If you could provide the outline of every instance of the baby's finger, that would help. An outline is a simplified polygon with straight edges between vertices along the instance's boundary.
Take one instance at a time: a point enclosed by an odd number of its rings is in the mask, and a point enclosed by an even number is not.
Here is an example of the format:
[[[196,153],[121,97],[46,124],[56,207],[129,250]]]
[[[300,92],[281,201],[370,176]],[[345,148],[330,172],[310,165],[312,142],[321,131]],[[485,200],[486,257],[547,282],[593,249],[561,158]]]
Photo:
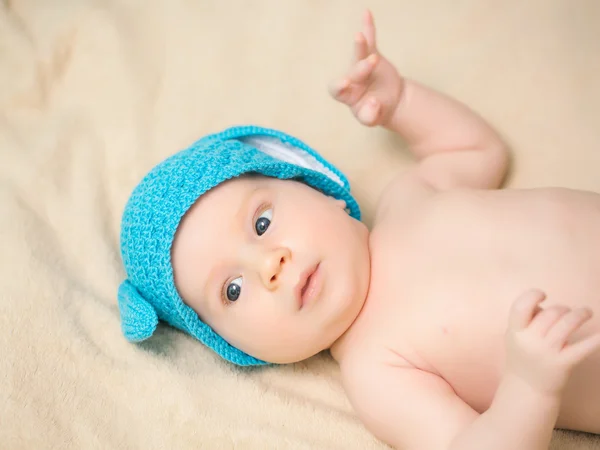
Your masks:
[[[361,60],[365,59],[368,55],[368,48],[366,39],[363,34],[359,32],[355,38],[355,45],[354,62],[356,63]]]
[[[342,78],[344,79],[337,80],[331,83],[328,88],[330,95],[337,100],[342,101],[347,96],[345,95],[348,91],[351,83],[347,78]]]
[[[529,329],[536,334],[541,336],[545,336],[550,328],[564,315],[570,311],[570,308],[563,305],[555,305],[543,309],[534,317],[529,326]]]
[[[376,37],[374,20],[370,10],[366,10],[363,17],[363,24],[364,36],[365,36],[369,53],[376,52]]]
[[[350,81],[354,83],[362,83],[369,77],[377,63],[377,55],[371,53],[367,58],[360,61],[351,68],[348,74]]]
[[[533,289],[522,293],[513,303],[510,311],[509,320],[509,327],[515,331],[522,330],[528,327],[535,315],[541,310],[538,305],[545,299],[545,295],[541,290]]]
[[[579,308],[574,310],[573,310],[563,316],[547,333],[546,338],[552,347],[556,349],[561,349],[567,342],[571,334],[576,330],[585,322],[591,318],[593,314],[590,308]]]
[[[580,341],[570,345],[563,351],[567,364],[574,365],[582,361],[594,353],[600,351],[600,333],[588,337]]]
[[[360,122],[367,126],[373,126],[377,121],[381,112],[381,103],[372,97],[367,99],[357,112],[357,117]]]

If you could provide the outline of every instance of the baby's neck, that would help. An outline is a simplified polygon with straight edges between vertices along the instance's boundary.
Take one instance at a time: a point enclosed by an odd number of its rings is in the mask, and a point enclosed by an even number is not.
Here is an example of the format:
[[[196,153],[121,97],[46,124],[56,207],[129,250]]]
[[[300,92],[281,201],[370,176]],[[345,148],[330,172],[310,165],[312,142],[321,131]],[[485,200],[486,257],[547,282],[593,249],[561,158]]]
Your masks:
[[[364,300],[358,313],[354,320],[346,330],[331,346],[329,350],[333,358],[340,364],[342,364],[348,354],[350,349],[354,346],[353,343],[356,338],[358,325],[361,321],[365,308],[368,301],[368,295]]]
[[[364,293],[364,297],[358,300],[358,310],[353,320],[341,336],[331,345],[329,349],[332,356],[340,365],[350,352],[351,348],[355,347],[354,343],[361,323],[364,322],[366,307],[369,303],[372,285],[371,282],[371,266],[370,264],[371,252],[369,248],[369,273],[366,289]],[[369,246],[370,248],[370,232],[365,226],[364,230],[369,238]]]

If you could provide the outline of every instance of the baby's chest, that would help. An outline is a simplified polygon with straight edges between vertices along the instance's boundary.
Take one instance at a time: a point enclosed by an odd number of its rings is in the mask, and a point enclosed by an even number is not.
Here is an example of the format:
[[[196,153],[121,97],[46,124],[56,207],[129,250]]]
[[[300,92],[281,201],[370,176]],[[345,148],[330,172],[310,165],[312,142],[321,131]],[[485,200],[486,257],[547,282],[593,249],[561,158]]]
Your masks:
[[[599,203],[590,201],[579,208],[567,208],[561,203],[540,209],[541,213],[531,215],[526,211],[534,209],[529,203],[520,208],[492,207],[458,206],[444,203],[419,213],[400,215],[375,228],[371,236],[371,295],[390,318],[401,324],[404,332],[436,340],[440,333],[446,338],[454,335],[459,342],[481,328],[495,335],[504,329],[511,304],[525,290],[535,288],[545,290],[549,303],[561,303],[573,306],[585,304],[600,291],[600,226]]]
[[[364,335],[370,344],[370,360],[376,355],[377,363],[395,366],[407,364],[439,376],[448,382],[459,396],[476,410],[485,410],[491,401],[501,376],[504,363],[504,333],[508,306],[499,304],[494,305],[473,301],[475,297],[466,292],[461,295],[456,291],[436,292],[428,288],[396,289],[396,294],[405,294],[404,298],[397,297],[395,302],[391,295],[373,290],[366,313],[367,320],[362,325]]]
[[[383,358],[406,360],[416,367],[439,375],[449,383],[461,398],[477,410],[483,411],[489,406],[503,370],[504,360],[504,338],[509,310],[515,295],[522,288],[522,279],[516,278],[487,254],[472,253],[470,258],[445,246],[429,246],[426,252],[420,254],[412,244],[408,245],[390,239],[382,251],[373,253],[371,289],[368,304],[366,333],[374,336]]]
[[[448,381],[460,396],[476,409],[485,408],[492,397],[504,367],[504,339],[510,307],[516,298],[528,288],[541,288],[547,293],[546,305],[559,303],[571,306],[591,306],[600,318],[600,298],[596,294],[600,289],[600,221],[588,216],[594,209],[589,205],[568,215],[560,208],[550,208],[532,216],[527,211],[535,208],[512,209],[503,212],[502,208],[475,209],[453,214],[448,210],[418,217],[406,215],[384,226],[376,227],[371,238],[372,264],[371,288],[365,318],[367,333],[376,336],[378,346],[389,349],[418,367],[438,374]],[[590,322],[589,327],[600,327],[599,319]]]
[[[384,289],[383,279],[381,289],[374,288],[369,299],[369,321],[363,325],[365,335],[369,335],[382,363],[394,365],[408,364],[440,376],[450,384],[456,393],[476,410],[484,411],[489,406],[500,379],[504,365],[504,336],[510,304],[502,295],[479,295],[477,284],[458,286],[449,280],[445,288],[436,287],[434,283],[422,283],[406,278],[405,283],[392,290]],[[389,275],[388,282],[398,281],[402,278]]]
[[[590,301],[590,294],[599,289],[599,280],[600,266],[588,264],[597,260],[597,255],[579,248],[579,254],[563,253],[564,245],[549,243],[544,254],[533,254],[519,242],[487,243],[477,237],[462,236],[463,242],[447,242],[451,237],[434,236],[430,241],[406,235],[399,238],[390,235],[373,245],[371,287],[365,324],[365,333],[374,335],[378,348],[391,350],[388,354],[382,349],[382,357],[393,359],[395,355],[422,369],[442,376],[465,401],[478,411],[483,411],[489,407],[504,368],[504,339],[510,307],[519,294],[528,288],[537,287],[546,290],[549,295],[548,303],[562,303],[572,306]],[[600,300],[591,305],[600,316]]]

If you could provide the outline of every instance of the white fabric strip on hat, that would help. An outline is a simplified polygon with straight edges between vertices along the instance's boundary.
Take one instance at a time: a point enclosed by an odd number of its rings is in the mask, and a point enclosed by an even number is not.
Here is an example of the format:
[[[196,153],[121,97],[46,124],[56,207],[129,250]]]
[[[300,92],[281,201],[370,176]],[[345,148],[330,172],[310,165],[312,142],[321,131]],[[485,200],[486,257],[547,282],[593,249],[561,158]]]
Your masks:
[[[320,172],[342,186],[343,186],[342,180],[334,173],[321,163],[313,156],[304,150],[287,143],[283,142],[279,138],[268,136],[250,136],[237,139],[256,148],[264,153],[282,161],[302,167]]]

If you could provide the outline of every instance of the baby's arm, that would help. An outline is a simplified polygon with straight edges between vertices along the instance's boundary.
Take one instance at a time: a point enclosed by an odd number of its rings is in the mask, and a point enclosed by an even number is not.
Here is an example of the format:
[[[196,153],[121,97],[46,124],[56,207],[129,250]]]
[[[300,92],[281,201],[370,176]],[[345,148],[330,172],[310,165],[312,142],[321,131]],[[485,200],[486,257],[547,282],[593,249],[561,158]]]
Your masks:
[[[458,397],[450,385],[439,376],[413,368],[402,368],[387,366],[368,371],[366,367],[356,367],[354,374],[347,376],[346,387],[350,401],[367,428],[378,438],[394,448],[405,450],[503,450],[511,449],[528,450],[548,450],[550,440],[559,405],[558,399],[548,399],[518,383],[512,383],[504,380],[494,399],[493,406],[480,415]]]
[[[508,154],[506,146],[498,135],[483,119],[460,102],[408,79],[404,79],[401,98],[389,120],[384,126],[400,134],[407,142],[411,151],[420,163],[417,171],[436,189],[443,190],[459,187],[494,189],[500,187],[508,169]]]
[[[441,377],[412,367],[384,366],[373,367],[359,362],[342,365],[343,378],[350,400],[367,427],[382,440],[400,449],[439,450],[503,450],[508,449],[547,450],[559,412],[562,393],[573,368],[600,347],[600,335],[593,335],[575,343],[570,339],[591,316],[591,311],[584,309],[571,310],[566,307],[558,306],[542,309],[538,306],[545,297],[539,290],[525,293],[512,304],[506,336],[506,365],[504,374],[490,407],[480,415],[460,399],[449,384]]]
[[[399,133],[406,141],[419,162],[418,172],[426,182],[436,189],[443,190],[458,187],[487,188],[498,188],[504,179],[508,166],[508,154],[505,144],[499,136],[482,118],[460,102],[410,80],[402,78],[391,63],[377,50],[375,40],[375,28],[371,15],[367,10],[364,20],[364,32],[357,35],[355,45],[355,61],[352,68],[345,77],[331,86],[331,93],[336,99],[348,105],[359,121],[367,126],[380,125]]]

